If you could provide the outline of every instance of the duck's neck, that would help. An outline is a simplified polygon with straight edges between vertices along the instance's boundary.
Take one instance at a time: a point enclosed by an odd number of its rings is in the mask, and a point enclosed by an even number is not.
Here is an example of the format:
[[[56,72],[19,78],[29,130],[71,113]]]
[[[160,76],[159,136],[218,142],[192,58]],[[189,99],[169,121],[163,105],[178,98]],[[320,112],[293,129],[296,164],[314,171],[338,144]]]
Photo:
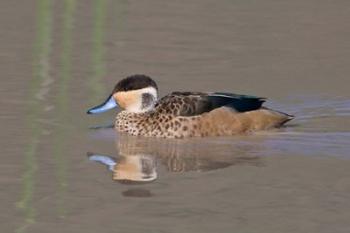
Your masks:
[[[150,112],[152,112],[152,110],[144,112],[137,112],[123,111],[116,115],[115,128],[119,131],[128,133],[132,135],[142,135],[142,133],[148,129],[152,124],[153,123],[149,122],[151,120],[149,116]]]

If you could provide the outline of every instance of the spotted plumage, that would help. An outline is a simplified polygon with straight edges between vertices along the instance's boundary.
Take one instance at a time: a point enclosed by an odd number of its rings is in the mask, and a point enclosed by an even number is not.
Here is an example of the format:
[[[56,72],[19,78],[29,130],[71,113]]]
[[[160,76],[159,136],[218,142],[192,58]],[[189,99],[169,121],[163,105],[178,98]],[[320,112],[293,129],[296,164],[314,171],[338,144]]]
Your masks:
[[[105,111],[118,105],[123,109],[117,116],[115,123],[115,128],[119,131],[138,136],[172,138],[200,137],[209,136],[227,136],[269,129],[280,126],[293,118],[293,117],[287,114],[269,109],[261,106],[265,102],[265,98],[252,96],[218,92],[212,93],[188,92],[174,92],[158,100],[158,88],[155,82],[147,76],[141,75],[136,75],[127,78],[119,82],[110,96],[105,103],[89,110],[88,113],[93,113]]]

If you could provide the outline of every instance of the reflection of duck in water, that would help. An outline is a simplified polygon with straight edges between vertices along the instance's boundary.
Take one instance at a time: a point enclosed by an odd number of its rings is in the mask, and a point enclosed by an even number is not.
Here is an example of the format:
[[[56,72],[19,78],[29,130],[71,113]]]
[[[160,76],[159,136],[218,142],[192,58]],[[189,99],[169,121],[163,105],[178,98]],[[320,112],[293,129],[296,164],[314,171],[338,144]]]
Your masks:
[[[119,131],[134,135],[174,138],[213,136],[227,136],[254,131],[270,129],[281,126],[293,118],[293,117],[287,114],[269,109],[261,106],[266,99],[253,96],[241,95],[229,93],[210,93],[188,92],[175,92],[158,100],[158,88],[155,82],[149,77],[142,75],[135,75],[120,81],[115,87],[112,93],[104,103],[89,110],[88,113],[93,114],[103,112],[118,106],[123,110],[116,116],[115,128]]]
[[[109,170],[113,171],[113,180],[124,182],[149,182],[153,181],[157,178],[157,174],[155,165],[155,161],[152,157],[143,155],[120,156],[116,159],[110,156],[96,154],[88,153],[89,160],[99,162],[107,166]]]
[[[231,148],[226,148],[229,151],[225,151],[225,146],[221,144],[215,145],[211,145],[209,149],[197,144],[200,141],[176,140],[162,140],[161,143],[157,140],[152,138],[142,138],[129,136],[125,134],[120,134],[116,141],[118,156],[115,158],[108,156],[96,154],[89,154],[89,159],[98,162],[105,164],[113,173],[113,179],[122,182],[128,181],[135,182],[147,182],[154,181],[158,176],[156,165],[161,164],[167,171],[174,172],[201,171],[208,171],[228,167],[234,165],[244,164],[258,166],[261,164],[260,158],[256,156],[250,156],[246,148],[239,151],[239,156],[234,155]]]

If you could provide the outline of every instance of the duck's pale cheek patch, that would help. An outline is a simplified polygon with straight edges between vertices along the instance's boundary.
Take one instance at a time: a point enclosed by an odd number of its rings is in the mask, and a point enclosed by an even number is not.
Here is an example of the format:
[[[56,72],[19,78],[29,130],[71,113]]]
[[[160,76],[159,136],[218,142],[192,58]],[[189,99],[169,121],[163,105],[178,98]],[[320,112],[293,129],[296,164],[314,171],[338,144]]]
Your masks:
[[[116,93],[113,95],[113,96],[116,101],[121,108],[124,109],[125,109],[125,106],[124,93],[120,92]]]
[[[137,103],[138,99],[137,97],[137,93],[135,93],[132,91],[130,92],[119,92],[113,95],[113,96],[116,100],[118,104],[121,108],[126,109],[129,107],[127,106],[131,106]]]

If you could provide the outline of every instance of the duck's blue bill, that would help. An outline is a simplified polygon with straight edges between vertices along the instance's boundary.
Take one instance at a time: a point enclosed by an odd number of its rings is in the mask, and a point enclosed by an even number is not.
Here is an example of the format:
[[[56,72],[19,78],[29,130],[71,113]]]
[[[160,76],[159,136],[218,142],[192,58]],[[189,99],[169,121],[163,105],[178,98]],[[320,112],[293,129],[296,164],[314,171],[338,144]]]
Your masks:
[[[87,114],[93,114],[102,113],[107,111],[116,107],[118,107],[118,105],[112,95],[110,96],[109,96],[105,102],[97,106],[92,108],[87,111]]]

